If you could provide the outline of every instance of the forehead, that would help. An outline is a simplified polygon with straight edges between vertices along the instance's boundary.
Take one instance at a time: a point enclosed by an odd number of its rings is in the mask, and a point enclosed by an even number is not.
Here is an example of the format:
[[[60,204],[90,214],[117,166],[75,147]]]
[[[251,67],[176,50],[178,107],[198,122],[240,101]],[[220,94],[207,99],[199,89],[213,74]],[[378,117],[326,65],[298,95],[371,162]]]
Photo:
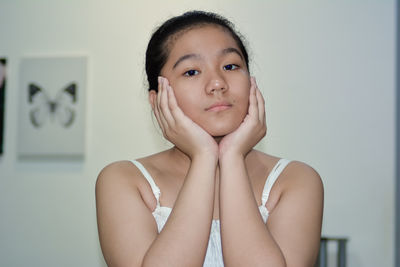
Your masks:
[[[168,46],[169,54],[168,59],[174,58],[183,54],[191,53],[206,54],[211,53],[230,47],[236,48],[240,51],[239,47],[229,31],[223,27],[218,25],[202,25],[189,29],[179,32],[172,37],[169,42]]]

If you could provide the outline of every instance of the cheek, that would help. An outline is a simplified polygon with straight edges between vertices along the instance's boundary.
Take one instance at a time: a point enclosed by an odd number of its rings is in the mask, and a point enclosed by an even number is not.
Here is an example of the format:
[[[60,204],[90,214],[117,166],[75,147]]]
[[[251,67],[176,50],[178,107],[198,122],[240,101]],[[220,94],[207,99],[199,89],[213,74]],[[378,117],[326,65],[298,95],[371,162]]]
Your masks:
[[[248,97],[249,95],[251,84],[250,76],[247,72],[243,71],[239,71],[235,76],[232,76],[232,78],[230,82],[231,89],[235,91],[236,94],[241,96],[242,98],[242,95]]]
[[[183,112],[186,115],[192,118],[193,116],[194,111],[197,110],[198,100],[198,96],[197,98],[195,94],[191,94],[178,92],[174,94],[176,95],[175,96],[177,101],[177,103],[179,107]]]
[[[177,102],[178,105],[186,115],[189,115],[194,112],[198,108],[200,104],[199,100],[202,97],[199,89],[199,85],[198,85],[194,83],[184,82],[179,82],[175,81],[170,83],[172,88],[173,88],[174,92]]]
[[[242,119],[244,119],[244,118],[247,114],[248,113],[249,101],[248,97],[245,97],[241,99],[240,111]]]
[[[241,85],[237,87],[236,94],[234,102],[239,106],[241,111],[245,112],[245,114],[247,114],[249,102],[250,84],[250,80],[249,82],[245,81],[241,80],[243,81],[239,84]]]

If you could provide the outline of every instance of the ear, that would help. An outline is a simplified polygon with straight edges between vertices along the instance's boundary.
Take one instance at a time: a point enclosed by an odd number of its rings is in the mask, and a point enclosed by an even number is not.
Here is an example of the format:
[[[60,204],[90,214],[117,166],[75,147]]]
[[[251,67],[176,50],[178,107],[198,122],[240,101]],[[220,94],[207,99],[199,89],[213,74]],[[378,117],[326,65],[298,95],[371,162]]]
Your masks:
[[[149,102],[151,105],[152,109],[154,109],[154,106],[157,100],[157,92],[154,90],[150,90],[149,93]]]

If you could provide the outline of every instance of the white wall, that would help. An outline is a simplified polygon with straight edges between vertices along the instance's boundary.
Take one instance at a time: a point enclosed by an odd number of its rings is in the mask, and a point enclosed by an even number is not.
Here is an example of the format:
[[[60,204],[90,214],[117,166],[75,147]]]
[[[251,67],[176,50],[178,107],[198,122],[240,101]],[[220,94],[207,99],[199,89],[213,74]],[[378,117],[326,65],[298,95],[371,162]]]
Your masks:
[[[130,0],[108,1],[0,0],[0,55],[8,58],[9,70],[6,100],[5,154],[0,159],[0,266],[103,266],[103,262],[97,239],[94,196],[94,185],[97,174],[104,165],[115,160],[136,158],[156,151],[167,146],[153,125],[145,91],[143,69],[145,45],[154,27],[170,16],[188,9],[198,8],[221,12],[234,21],[239,29],[248,39],[253,60],[252,68],[267,100],[268,124],[268,136],[258,147],[264,151],[284,157],[304,161],[316,168],[323,178],[326,193],[323,234],[330,236],[346,236],[350,238],[348,249],[348,266],[394,266],[394,221],[395,73],[395,0],[281,1],[210,1],[149,1],[137,2]],[[19,161],[16,154],[19,62],[24,55],[68,55],[89,55],[87,103],[86,154],[83,162]]]

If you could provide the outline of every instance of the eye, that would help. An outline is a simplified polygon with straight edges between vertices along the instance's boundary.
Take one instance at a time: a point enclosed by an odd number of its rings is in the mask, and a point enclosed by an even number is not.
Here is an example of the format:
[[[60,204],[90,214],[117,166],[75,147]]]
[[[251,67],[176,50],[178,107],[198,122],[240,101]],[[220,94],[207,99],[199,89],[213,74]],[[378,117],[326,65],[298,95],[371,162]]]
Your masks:
[[[222,68],[225,70],[234,70],[238,68],[239,68],[239,66],[235,64],[229,64],[227,65],[226,65]]]
[[[199,71],[195,70],[189,70],[185,72],[184,75],[185,76],[192,76],[200,74],[199,73]]]

